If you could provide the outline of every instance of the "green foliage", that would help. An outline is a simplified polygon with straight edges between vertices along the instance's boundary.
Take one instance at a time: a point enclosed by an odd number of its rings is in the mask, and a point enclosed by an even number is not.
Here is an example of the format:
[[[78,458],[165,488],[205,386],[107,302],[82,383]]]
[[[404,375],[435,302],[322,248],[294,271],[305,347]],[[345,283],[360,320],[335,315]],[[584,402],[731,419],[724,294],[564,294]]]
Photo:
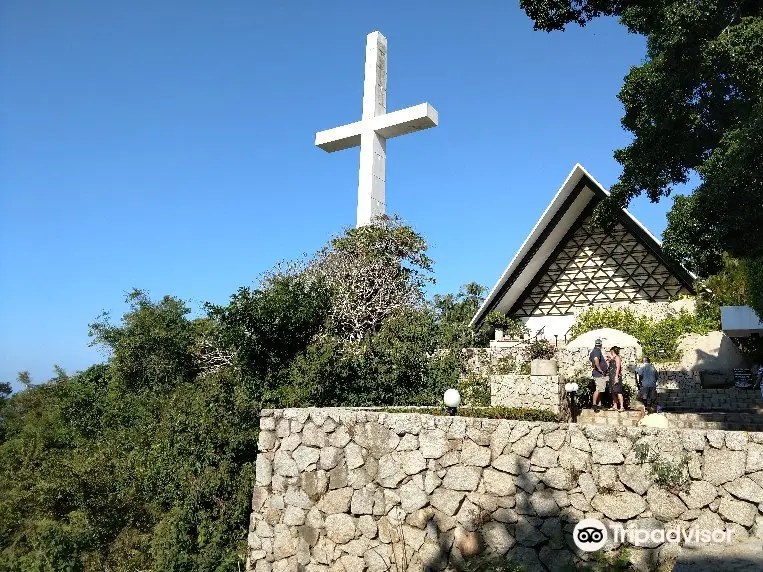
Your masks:
[[[115,325],[106,314],[90,326],[93,342],[109,350],[108,362],[71,375],[56,367],[55,378],[35,386],[25,371],[18,375],[25,389],[11,397],[9,385],[0,383],[0,572],[55,571],[90,572],[112,570],[226,571],[239,569],[244,562],[258,432],[258,411],[263,407],[319,405],[440,405],[445,388],[457,387],[465,370],[463,348],[488,343],[485,330],[473,335],[467,324],[483,299],[484,288],[470,283],[457,294],[438,297],[430,304],[423,303],[423,287],[431,267],[422,238],[393,220],[372,228],[354,229],[336,239],[300,272],[270,273],[257,288],[241,288],[225,306],[206,305],[206,315],[190,321],[185,303],[168,295],[156,302],[137,289],[128,296],[129,311]],[[500,411],[505,417],[551,420],[546,412]],[[356,280],[356,289],[345,287],[344,278]]]
[[[763,317],[763,259],[738,259],[724,254],[721,270],[705,279],[697,281],[695,286],[698,292],[697,305],[697,315],[702,319],[714,325],[713,329],[720,330],[721,306],[750,305],[759,315]],[[741,338],[736,341],[741,350],[754,362],[763,363],[763,341],[759,338]]]
[[[239,379],[220,376],[198,377],[194,381],[177,383],[170,389],[162,385],[134,390],[113,375],[109,366],[97,365],[77,375],[57,378],[14,395],[7,404],[7,433],[0,448],[0,570],[228,570],[241,562],[253,482],[258,418],[258,409]]]
[[[749,290],[746,265],[744,261],[725,255],[722,258],[722,267],[719,271],[705,279],[696,281],[695,287],[698,293],[697,300],[697,315],[712,322],[720,330],[721,320],[721,306],[728,305],[746,305],[749,298]]]
[[[595,387],[595,384],[590,376],[579,376],[570,380],[570,381],[578,384],[578,391],[576,395],[576,400],[579,407],[589,407],[592,403],[592,398]]]
[[[719,271],[723,267],[722,252],[718,235],[706,226],[699,215],[697,197],[693,195],[678,195],[674,197],[672,209],[666,214],[668,223],[663,235],[663,248],[666,253],[684,265],[684,267],[698,276],[706,277]]]
[[[503,557],[490,554],[481,554],[476,556],[465,559],[463,565],[458,568],[462,572],[527,572],[526,568],[514,562],[507,560]]]
[[[391,404],[405,405],[410,404],[426,405],[440,402],[445,389],[457,386],[462,367],[460,351],[437,351],[437,322],[430,311],[408,309],[399,312],[387,320],[378,333],[361,342],[346,342],[334,337],[328,337],[310,347],[294,361],[290,374],[291,384],[298,393],[300,403],[318,406],[335,406],[340,405],[367,406]]]
[[[530,360],[541,359],[549,360],[555,357],[555,348],[549,341],[542,339],[535,339],[528,345],[527,354]]]
[[[690,460],[689,456],[684,455],[678,463],[662,457],[652,450],[650,446],[646,443],[639,443],[634,448],[637,460],[642,463],[648,463],[650,466],[650,473],[657,485],[675,494],[688,490],[691,481],[688,468]]]
[[[507,355],[501,357],[496,360],[496,364],[493,368],[492,373],[496,375],[506,375],[514,373],[516,369],[516,359],[511,355]]]
[[[5,420],[6,412],[5,414],[7,404],[12,391],[10,384],[4,382],[0,382],[0,444],[3,440],[4,433],[3,431]]]
[[[675,316],[669,316],[659,321],[643,316],[638,316],[630,309],[615,309],[611,308],[599,309],[593,308],[579,315],[569,334],[572,339],[586,332],[601,328],[612,328],[620,330],[637,338],[642,347],[645,356],[649,356],[654,362],[672,361],[678,358],[678,340],[685,333],[705,334],[712,330],[717,329],[718,325],[706,314],[682,312]]]
[[[466,405],[478,407],[490,406],[491,394],[490,379],[488,375],[471,372],[461,378],[458,387],[459,392],[462,397],[462,402]]]
[[[503,329],[505,337],[512,339],[522,339],[529,335],[529,331],[523,322],[517,317],[503,314],[499,312],[493,311],[488,314],[484,321],[484,325],[497,329]]]
[[[690,202],[678,201],[667,233],[672,251],[703,272],[712,272],[712,261],[722,250],[737,256],[763,257],[763,241],[749,239],[763,224],[763,179],[759,176],[763,155],[763,5],[759,2],[737,2],[730,0],[668,0],[661,2],[644,2],[640,0],[520,0],[520,4],[539,30],[563,30],[569,23],[583,24],[598,16],[617,16],[630,32],[647,36],[647,57],[642,65],[632,67],[618,96],[626,111],[621,124],[635,135],[631,145],[614,153],[624,170],[610,197],[596,212],[601,224],[615,219],[609,215],[616,206],[626,206],[631,199],[644,193],[653,201],[669,195],[675,185],[686,183],[693,171],[702,179]],[[707,259],[699,250],[708,245]],[[691,220],[682,219],[680,213],[689,214]]]
[[[432,302],[432,306],[439,328],[438,336],[441,347],[488,347],[491,336],[490,328],[485,324],[476,331],[470,327],[470,321],[482,304],[486,288],[476,283],[470,283],[461,287],[457,294],[435,295]]]
[[[219,325],[221,344],[235,355],[235,361],[246,379],[259,380],[257,391],[261,392],[261,398],[268,403],[277,403],[278,389],[293,359],[305,349],[322,329],[328,317],[331,300],[329,291],[320,280],[309,283],[292,276],[280,276],[270,280],[269,287],[257,289],[240,288],[226,307],[208,305],[209,316]]]
[[[595,389],[595,383],[590,376],[579,376],[571,380],[578,384],[579,389],[576,395],[577,403],[579,407],[588,407],[592,405],[592,400]],[[624,380],[622,384],[623,392],[624,405],[628,407],[636,395],[636,389]]]
[[[605,552],[599,551],[592,554],[592,560],[587,562],[581,562],[573,564],[566,564],[559,569],[564,572],[613,572],[632,569],[630,562],[630,553],[627,548],[610,552]]]
[[[92,345],[104,346],[111,351],[112,373],[128,387],[136,389],[152,386],[168,387],[192,379],[196,372],[191,350],[193,332],[191,323],[185,316],[190,312],[183,302],[167,295],[160,302],[152,302],[145,292],[135,289],[127,296],[126,301],[130,306],[130,310],[123,318],[121,326],[111,324],[107,313],[103,314],[100,321],[90,325],[90,334],[93,339]]]
[[[749,290],[748,303],[756,312],[759,317],[763,320],[763,256],[756,258],[749,258],[745,259],[748,285]]]

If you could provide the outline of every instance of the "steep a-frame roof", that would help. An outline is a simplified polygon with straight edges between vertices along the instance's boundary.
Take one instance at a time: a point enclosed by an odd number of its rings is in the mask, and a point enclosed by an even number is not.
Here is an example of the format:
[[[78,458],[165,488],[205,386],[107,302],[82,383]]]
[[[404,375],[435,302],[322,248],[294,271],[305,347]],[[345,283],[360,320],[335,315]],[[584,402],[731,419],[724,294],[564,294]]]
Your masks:
[[[580,164],[576,164],[561,187],[472,320],[471,325],[475,327],[480,325],[490,311],[498,311],[505,314],[513,313],[553,263],[567,243],[582,226],[598,203],[610,194]],[[683,291],[694,292],[692,285],[695,277],[682,266],[664,253],[659,240],[655,237],[626,209],[621,209],[618,223],[623,232],[640,244],[653,260],[671,273],[677,286]]]

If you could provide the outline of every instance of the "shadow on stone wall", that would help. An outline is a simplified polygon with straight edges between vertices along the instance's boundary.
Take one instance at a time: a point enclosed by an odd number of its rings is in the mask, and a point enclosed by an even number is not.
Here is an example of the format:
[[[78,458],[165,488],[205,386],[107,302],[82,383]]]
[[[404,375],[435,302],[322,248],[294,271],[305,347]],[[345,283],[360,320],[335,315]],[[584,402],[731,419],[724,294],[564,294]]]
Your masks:
[[[311,571],[378,572],[412,570],[469,570],[473,561],[465,558],[467,541],[493,555],[519,563],[529,572],[562,571],[565,559],[577,561],[583,556],[571,543],[575,524],[587,518],[627,530],[729,531],[739,543],[703,553],[655,540],[653,547],[628,548],[633,569],[650,570],[653,562],[664,564],[677,557],[677,569],[694,559],[714,565],[713,572],[763,569],[763,433],[677,430],[448,417],[339,409],[263,410],[249,533],[249,572]],[[605,544],[604,551],[616,551],[626,545],[613,536],[612,546]],[[741,551],[746,543],[758,552]]]

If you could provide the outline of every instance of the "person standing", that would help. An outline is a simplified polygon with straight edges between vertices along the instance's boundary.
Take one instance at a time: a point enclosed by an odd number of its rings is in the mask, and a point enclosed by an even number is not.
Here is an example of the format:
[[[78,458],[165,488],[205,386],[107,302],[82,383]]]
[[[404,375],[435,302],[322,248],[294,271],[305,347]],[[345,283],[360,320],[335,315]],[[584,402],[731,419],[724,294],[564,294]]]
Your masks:
[[[638,389],[638,397],[642,404],[642,419],[646,414],[647,409],[651,410],[656,402],[657,396],[656,388],[657,382],[657,370],[651,363],[649,357],[644,356],[642,365],[637,369]]]
[[[592,376],[595,386],[592,401],[592,406],[597,413],[601,405],[601,393],[606,392],[607,378],[607,367],[602,350],[602,343],[601,339],[595,339],[595,346],[589,355],[589,359],[592,365]]]
[[[619,354],[620,347],[613,345],[609,352],[610,356],[608,363],[608,382],[609,390],[612,396],[612,405],[610,410],[624,411],[624,405],[622,379],[622,363]]]

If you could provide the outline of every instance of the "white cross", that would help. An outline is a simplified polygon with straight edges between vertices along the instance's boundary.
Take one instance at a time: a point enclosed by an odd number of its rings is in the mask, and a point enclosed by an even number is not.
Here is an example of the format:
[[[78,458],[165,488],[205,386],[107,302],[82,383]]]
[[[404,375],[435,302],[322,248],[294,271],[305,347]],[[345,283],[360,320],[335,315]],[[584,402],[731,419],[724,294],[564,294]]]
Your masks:
[[[387,40],[378,30],[367,36],[362,117],[361,121],[316,133],[315,145],[326,151],[332,152],[360,146],[360,157],[357,212],[357,227],[370,224],[376,216],[385,214],[385,183],[386,139],[437,126],[438,122],[438,112],[426,102],[421,104],[391,113],[386,113],[387,59]]]

